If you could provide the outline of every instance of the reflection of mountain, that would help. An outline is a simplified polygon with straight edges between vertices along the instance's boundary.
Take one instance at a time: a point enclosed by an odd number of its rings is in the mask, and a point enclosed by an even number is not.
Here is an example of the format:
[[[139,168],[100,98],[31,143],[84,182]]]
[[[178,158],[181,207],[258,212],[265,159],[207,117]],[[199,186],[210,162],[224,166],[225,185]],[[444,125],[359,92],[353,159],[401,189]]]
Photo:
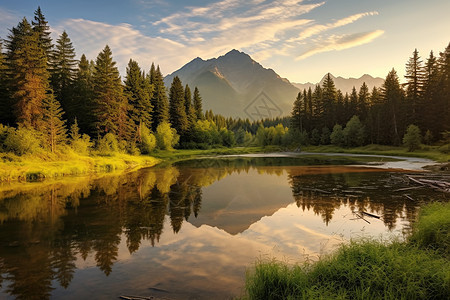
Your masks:
[[[356,167],[332,166],[297,166],[301,164],[318,163],[318,159],[311,160],[287,158],[262,159],[258,158],[238,158],[182,162],[175,166],[142,170],[120,176],[107,176],[94,180],[79,178],[67,183],[39,183],[26,185],[21,189],[0,191],[0,283],[3,291],[16,298],[49,298],[56,281],[62,288],[67,288],[74,277],[77,259],[92,259],[99,270],[108,276],[113,273],[113,267],[119,256],[121,239],[125,239],[127,251],[131,254],[139,249],[143,240],[147,240],[153,246],[158,244],[164,230],[178,233],[187,222],[197,226],[205,224],[222,229],[230,234],[242,233],[258,221],[277,212],[295,201],[298,207],[321,216],[324,223],[328,224],[336,211],[344,204],[355,210],[365,210],[382,216],[385,224],[391,229],[398,218],[413,220],[418,202],[409,201],[399,189],[406,186],[399,175],[378,169],[370,170]],[[422,189],[408,191],[409,195],[418,201],[428,199],[430,192]]]

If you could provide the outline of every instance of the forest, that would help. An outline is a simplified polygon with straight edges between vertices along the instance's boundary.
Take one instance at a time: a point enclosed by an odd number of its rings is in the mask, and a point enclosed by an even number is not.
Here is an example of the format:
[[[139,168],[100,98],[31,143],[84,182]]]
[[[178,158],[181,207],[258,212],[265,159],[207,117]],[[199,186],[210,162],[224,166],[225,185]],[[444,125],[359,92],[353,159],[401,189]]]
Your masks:
[[[399,145],[406,144],[412,152],[419,144],[448,143],[450,136],[449,104],[450,100],[450,45],[436,57],[432,51],[424,63],[416,49],[406,65],[406,84],[401,84],[395,69],[389,72],[382,87],[370,91],[365,83],[349,95],[336,89],[329,74],[321,86],[300,92],[294,102],[291,116],[272,120],[253,121],[221,116],[210,111],[203,112],[201,95],[197,86],[193,90],[176,76],[170,87],[165,87],[160,67],[152,64],[148,73],[130,58],[123,81],[113,59],[112,51],[107,44],[94,61],[87,58],[83,53],[78,61],[69,35],[64,31],[53,43],[48,23],[38,6],[31,24],[25,17],[12,29],[0,48],[0,151],[19,155],[46,152],[56,153],[70,150],[83,155],[93,152],[100,155],[118,152],[136,155],[152,153],[155,149],[192,148],[208,149],[217,147],[278,145],[288,147],[303,145],[334,145],[344,147],[354,147],[368,144]]]

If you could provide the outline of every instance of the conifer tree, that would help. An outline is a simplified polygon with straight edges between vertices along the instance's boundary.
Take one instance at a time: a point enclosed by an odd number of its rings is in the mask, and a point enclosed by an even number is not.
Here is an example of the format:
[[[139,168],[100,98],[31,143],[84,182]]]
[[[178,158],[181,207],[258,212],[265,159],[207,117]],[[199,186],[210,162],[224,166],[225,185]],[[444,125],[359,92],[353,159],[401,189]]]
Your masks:
[[[163,76],[160,70],[159,65],[156,70],[153,63],[150,72],[150,83],[154,86],[153,94],[151,99],[151,103],[153,107],[152,130],[155,132],[158,125],[164,122],[169,122],[169,106],[167,97],[166,90],[163,79]]]
[[[370,94],[369,95],[369,90],[365,82],[364,81],[360,88],[358,95],[358,105],[357,109],[358,115],[363,122],[366,120],[368,111],[368,105]]]
[[[60,103],[67,116],[68,120],[73,120],[75,117],[75,109],[73,101],[73,92],[72,87],[76,74],[77,61],[75,59],[75,51],[66,31],[64,31],[57,40],[54,51],[52,52],[51,69],[50,83],[55,95],[55,96]]]
[[[439,132],[441,134],[445,131],[450,131],[450,42],[444,51],[440,53],[440,57],[438,62],[440,71],[440,84],[439,95],[437,103],[438,110],[440,111],[439,118],[440,122],[439,127],[440,127]]]
[[[353,116],[358,114],[357,107],[358,109],[358,94],[355,87],[353,85],[352,91],[349,97],[349,106],[347,112],[347,116],[348,120]]]
[[[194,106],[193,105],[191,91],[188,85],[186,83],[185,90],[185,97],[184,101],[185,103],[186,113],[188,121],[188,130],[191,130],[194,126],[197,118]]]
[[[95,131],[92,125],[94,123],[92,109],[94,106],[93,98],[94,94],[93,77],[94,66],[87,60],[85,55],[83,54],[80,59],[73,83],[72,89],[73,93],[72,98],[72,106],[74,114],[79,122],[79,125],[82,132],[91,134]]]
[[[11,125],[15,122],[12,113],[11,115],[12,106],[12,102],[9,96],[8,90],[7,71],[6,61],[4,55],[2,51],[2,44],[0,41],[0,123],[7,125]]]
[[[186,113],[185,100],[184,90],[181,81],[178,76],[175,76],[171,85],[169,93],[169,108],[170,122],[175,130],[182,136],[185,134],[188,128],[188,121]]]
[[[322,85],[322,102],[323,107],[322,120],[323,118],[322,126],[329,127],[327,128],[332,128],[336,122],[335,106],[336,100],[336,90],[333,79],[331,78],[331,74],[328,72]]]
[[[59,103],[55,98],[53,94],[48,94],[43,103],[43,123],[41,131],[43,132],[45,140],[49,146],[52,153],[56,152],[56,146],[64,143],[67,139],[67,130],[65,126],[65,122],[62,117],[63,111]]]
[[[203,120],[204,118],[202,106],[202,99],[200,95],[200,93],[197,87],[195,87],[194,92],[193,103],[196,115],[196,119],[199,120]]]
[[[406,122],[408,124],[417,123],[419,116],[418,110],[421,105],[422,96],[423,92],[423,70],[422,61],[418,53],[417,49],[415,49],[412,57],[410,57],[406,65],[406,73],[405,77],[407,81],[406,84]]]
[[[38,33],[34,31],[28,22],[25,17],[16,28],[12,29],[7,41],[7,55],[9,71],[9,83],[14,103],[14,110],[17,122],[26,127],[38,129],[42,122],[42,102],[47,96],[47,92],[49,89],[49,75],[47,69],[47,58],[43,49],[39,45],[39,37]]]
[[[402,134],[399,121],[401,120],[400,111],[400,106],[404,98],[404,92],[400,85],[398,76],[395,70],[393,68],[388,74],[382,87],[382,96],[385,103],[384,113],[383,120],[384,127],[381,131],[389,134],[383,138],[382,142],[388,144],[396,145],[400,145],[400,138]]]
[[[153,108],[151,102],[151,96],[153,92],[153,87],[150,83],[150,79],[146,77],[136,61],[130,59],[129,63],[126,70],[126,77],[124,89],[130,108],[130,118],[134,123],[134,128],[140,128],[141,125],[145,125],[147,128],[151,128],[152,116]]]
[[[127,114],[128,110],[128,105],[124,96],[122,85],[118,70],[112,57],[112,52],[107,44],[104,49],[98,54],[93,75],[94,101],[95,106],[93,110],[94,118],[94,126],[98,134],[102,136],[107,133],[112,133],[122,140],[125,140],[131,136],[129,125],[130,125]]]
[[[39,5],[37,9],[34,13],[34,21],[32,21],[33,29],[38,35],[38,41],[39,45],[43,50],[45,54],[47,61],[48,67],[51,60],[53,44],[52,45],[52,40],[50,36],[51,32],[49,30],[50,28],[41,10]]]
[[[298,131],[303,132],[303,111],[304,101],[303,96],[301,92],[299,92],[295,101],[293,107],[291,115],[291,128],[295,130],[300,130]]]

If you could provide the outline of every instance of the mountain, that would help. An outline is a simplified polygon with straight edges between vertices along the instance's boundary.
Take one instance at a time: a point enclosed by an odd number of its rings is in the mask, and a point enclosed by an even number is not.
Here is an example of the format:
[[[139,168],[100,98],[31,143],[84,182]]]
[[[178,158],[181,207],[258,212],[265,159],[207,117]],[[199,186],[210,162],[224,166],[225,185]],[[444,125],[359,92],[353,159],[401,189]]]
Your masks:
[[[211,109],[216,113],[226,116],[249,118],[256,120],[266,117],[276,117],[289,115],[294,101],[299,90],[286,79],[282,78],[271,69],[266,69],[246,54],[235,49],[222,56],[206,60],[196,58],[175,72],[166,76],[164,80],[166,85],[170,86],[175,76],[179,77],[184,84],[188,84],[193,89],[196,85],[199,89],[203,100],[204,111]]]
[[[384,79],[377,77],[373,77],[367,74],[364,75],[359,78],[350,78],[336,77],[330,74],[330,75],[334,82],[337,89],[340,89],[343,94],[347,93],[351,93],[354,86],[358,92],[364,81],[368,87],[370,92],[374,87],[381,87],[384,82]],[[314,90],[316,84],[315,84],[309,82],[304,84],[300,83],[291,83],[300,90],[307,89],[310,87]],[[318,84],[322,85],[322,84],[325,79],[326,74]]]

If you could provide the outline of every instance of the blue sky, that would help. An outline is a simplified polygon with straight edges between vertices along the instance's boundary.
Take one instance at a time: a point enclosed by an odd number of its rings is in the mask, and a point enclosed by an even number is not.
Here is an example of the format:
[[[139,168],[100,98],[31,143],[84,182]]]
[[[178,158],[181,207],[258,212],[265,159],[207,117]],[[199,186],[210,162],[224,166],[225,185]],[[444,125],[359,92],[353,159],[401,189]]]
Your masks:
[[[206,59],[222,55],[232,49],[243,51],[266,67],[274,69],[279,75],[295,82],[318,82],[328,71],[336,76],[359,77],[366,73],[384,78],[391,69],[395,68],[402,80],[407,59],[416,47],[424,61],[432,49],[437,54],[450,43],[450,1],[436,0],[421,1],[411,0],[306,0],[302,1],[296,0],[217,0],[173,1],[153,0],[66,1],[54,0],[0,0],[0,37],[5,38],[10,28],[16,25],[24,16],[31,20],[35,9],[40,6],[52,29],[54,40],[65,29],[73,42],[78,56],[84,53],[90,59],[94,59],[107,43],[110,47],[122,75],[130,58],[137,60],[146,71],[153,61],[160,65],[164,74],[171,73],[196,57]]]

